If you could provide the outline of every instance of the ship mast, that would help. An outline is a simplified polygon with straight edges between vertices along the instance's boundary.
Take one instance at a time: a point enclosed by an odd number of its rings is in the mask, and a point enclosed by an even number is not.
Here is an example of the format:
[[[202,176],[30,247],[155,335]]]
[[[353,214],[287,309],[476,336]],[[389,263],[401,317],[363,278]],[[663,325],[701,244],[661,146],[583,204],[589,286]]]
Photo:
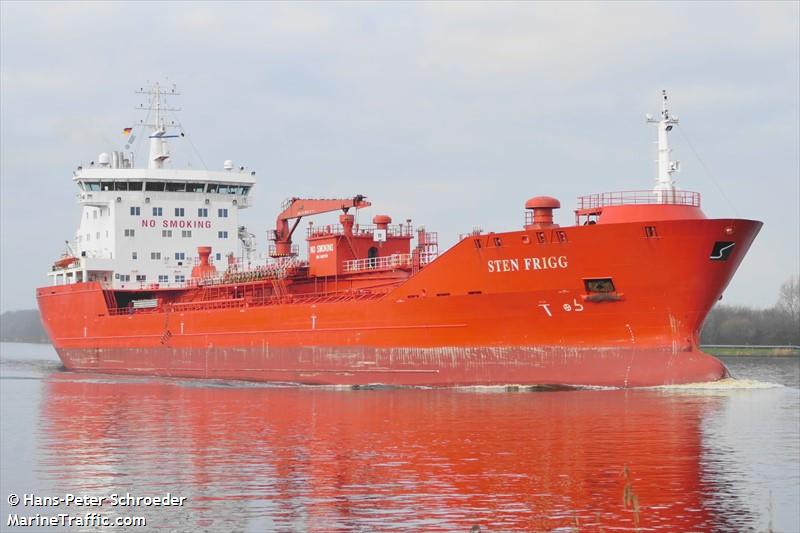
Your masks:
[[[169,111],[180,111],[180,108],[171,108],[166,105],[166,96],[179,95],[174,84],[169,91],[156,82],[153,86],[146,88],[141,88],[135,93],[148,95],[149,99],[147,106],[140,105],[139,109],[154,112],[154,121],[143,125],[151,128],[150,141],[150,151],[148,159],[148,168],[153,169],[163,168],[164,161],[170,157],[167,139],[177,137],[177,135],[167,135],[167,127],[173,126],[166,124],[163,113]]]
[[[658,132],[657,142],[658,146],[658,161],[656,181],[654,191],[662,202],[668,202],[676,190],[675,183],[672,179],[672,173],[678,171],[680,167],[679,161],[671,161],[671,148],[669,142],[668,134],[679,121],[677,116],[670,115],[667,105],[667,95],[665,90],[662,90],[663,101],[661,114],[660,118],[655,118],[651,115],[647,115],[647,123],[657,124]]]

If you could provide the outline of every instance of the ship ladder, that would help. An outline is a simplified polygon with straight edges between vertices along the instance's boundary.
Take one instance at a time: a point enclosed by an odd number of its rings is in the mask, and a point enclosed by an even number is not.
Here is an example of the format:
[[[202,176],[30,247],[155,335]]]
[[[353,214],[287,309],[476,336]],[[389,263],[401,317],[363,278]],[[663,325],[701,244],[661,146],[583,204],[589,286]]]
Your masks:
[[[273,277],[272,280],[273,294],[276,298],[279,303],[285,301],[288,294],[288,292],[283,278],[279,277]]]

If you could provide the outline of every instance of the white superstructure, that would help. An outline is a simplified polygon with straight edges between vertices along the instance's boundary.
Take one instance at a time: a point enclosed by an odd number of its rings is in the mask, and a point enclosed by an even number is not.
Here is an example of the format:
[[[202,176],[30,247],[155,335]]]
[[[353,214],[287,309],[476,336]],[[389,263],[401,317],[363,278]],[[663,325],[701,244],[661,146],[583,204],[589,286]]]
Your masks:
[[[165,96],[177,94],[173,91],[167,92],[157,84],[152,89],[138,91],[151,97],[148,106],[140,108],[155,113],[155,121],[141,125],[150,130],[150,151],[147,168],[133,168],[133,154],[118,152],[100,154],[97,162],[73,171],[73,180],[79,188],[78,203],[81,207],[81,217],[74,241],[70,245],[70,254],[56,263],[49,273],[55,285],[97,280],[110,288],[122,289],[156,285],[162,287],[181,286],[190,279],[192,269],[196,262],[198,246],[212,246],[212,259],[220,270],[226,270],[241,248],[239,237],[241,230],[238,218],[239,210],[250,206],[255,173],[243,168],[235,169],[229,160],[221,171],[170,169],[163,166],[170,156],[167,139],[184,136],[168,135],[163,113],[171,110],[165,104]]]

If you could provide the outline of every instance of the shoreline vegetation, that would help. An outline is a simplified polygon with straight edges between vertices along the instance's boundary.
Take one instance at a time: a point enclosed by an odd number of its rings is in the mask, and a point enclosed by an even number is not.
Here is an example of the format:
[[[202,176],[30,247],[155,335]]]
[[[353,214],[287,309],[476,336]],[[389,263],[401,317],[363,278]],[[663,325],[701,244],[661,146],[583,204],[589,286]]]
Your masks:
[[[748,357],[752,356],[757,357],[800,357],[800,346],[795,345],[777,346],[745,345],[719,345],[707,346],[701,345],[700,347],[703,352],[718,357]]]
[[[771,308],[764,309],[718,304],[711,310],[703,326],[700,342],[701,349],[707,353],[717,356],[773,356],[796,357],[800,356],[800,283],[797,276],[792,276],[781,286],[776,304]],[[41,323],[38,309],[6,311],[0,315],[0,341],[8,342],[49,343]]]

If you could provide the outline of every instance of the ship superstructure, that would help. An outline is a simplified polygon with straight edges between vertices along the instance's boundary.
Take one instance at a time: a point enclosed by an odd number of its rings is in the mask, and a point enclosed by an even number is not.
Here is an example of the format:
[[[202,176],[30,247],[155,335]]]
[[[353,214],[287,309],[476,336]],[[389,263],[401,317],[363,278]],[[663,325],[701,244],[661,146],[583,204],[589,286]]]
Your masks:
[[[172,132],[175,124],[167,121],[164,113],[175,110],[166,106],[166,97],[178,93],[156,84],[139,92],[149,97],[148,105],[140,108],[153,114],[153,120],[144,122],[140,126],[149,137],[150,149],[147,168],[134,168],[134,153],[119,151],[99,154],[96,162],[80,166],[73,172],[73,180],[79,190],[77,200],[81,208],[79,225],[68,253],[56,263],[49,274],[54,285],[93,281],[101,282],[104,287],[122,289],[148,286],[173,287],[185,285],[196,262],[197,241],[212,246],[215,252],[210,260],[225,264],[229,257],[241,257],[239,210],[250,206],[255,173],[242,167],[236,169],[231,161],[225,161],[223,170],[216,171],[167,168],[170,152],[167,140],[183,136]]]
[[[658,129],[658,167],[654,189],[595,194],[579,197],[573,226],[556,225],[553,214],[562,204],[551,196],[529,198],[521,229],[500,232],[473,230],[440,255],[437,234],[378,213],[369,225],[358,224],[352,212],[372,205],[362,194],[344,198],[291,198],[284,202],[269,237],[273,242],[263,260],[253,259],[253,235],[238,224],[235,214],[250,203],[254,174],[228,165],[221,173],[165,169],[167,131],[156,102],[148,169],[134,169],[124,154],[102,159],[99,167],[76,172],[83,212],[75,254],[58,260],[52,268],[55,285],[36,290],[44,324],[65,366],[71,370],[323,384],[462,385],[488,384],[640,386],[715,380],[727,374],[723,364],[698,349],[699,330],[712,305],[719,299],[760,228],[761,222],[741,219],[708,219],[701,209],[699,193],[677,189],[672,176],[679,164],[671,159],[669,132],[678,122],[669,110],[664,92],[660,118],[647,117]],[[339,224],[306,226],[307,259],[301,258],[296,240],[302,219],[339,211]]]

